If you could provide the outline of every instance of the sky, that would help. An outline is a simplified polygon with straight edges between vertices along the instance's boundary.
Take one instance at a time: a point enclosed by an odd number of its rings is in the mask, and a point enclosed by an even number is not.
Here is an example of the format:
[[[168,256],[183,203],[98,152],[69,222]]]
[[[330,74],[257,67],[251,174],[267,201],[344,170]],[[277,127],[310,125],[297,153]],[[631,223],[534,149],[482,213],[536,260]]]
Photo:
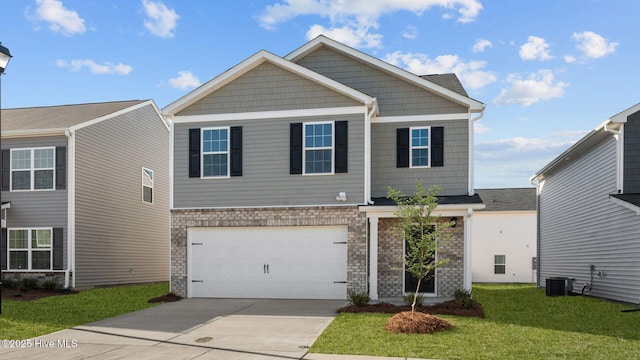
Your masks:
[[[455,72],[471,97],[486,104],[485,116],[475,124],[475,188],[528,187],[530,177],[574,143],[610,117],[640,102],[639,74],[640,52],[637,16],[640,11],[640,0],[246,0],[239,1],[183,0],[4,0],[0,13],[0,41],[14,55],[2,78],[1,108],[29,107],[151,98],[162,108],[261,50],[284,56],[321,34],[419,75]]]

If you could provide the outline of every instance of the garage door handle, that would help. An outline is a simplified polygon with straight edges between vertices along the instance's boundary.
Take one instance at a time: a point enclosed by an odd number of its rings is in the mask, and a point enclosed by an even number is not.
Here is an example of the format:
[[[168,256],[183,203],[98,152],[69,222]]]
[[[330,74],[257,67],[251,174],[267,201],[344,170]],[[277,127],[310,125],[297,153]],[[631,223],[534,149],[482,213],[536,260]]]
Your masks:
[[[265,274],[269,274],[269,264],[264,264],[263,267],[263,271]]]
[[[346,240],[345,242],[333,242],[333,244],[347,244]]]
[[[192,243],[192,245],[203,245],[203,243]]]
[[[345,284],[348,282],[346,281],[333,281],[334,284]]]
[[[205,281],[201,280],[192,280],[193,283],[202,283]]]

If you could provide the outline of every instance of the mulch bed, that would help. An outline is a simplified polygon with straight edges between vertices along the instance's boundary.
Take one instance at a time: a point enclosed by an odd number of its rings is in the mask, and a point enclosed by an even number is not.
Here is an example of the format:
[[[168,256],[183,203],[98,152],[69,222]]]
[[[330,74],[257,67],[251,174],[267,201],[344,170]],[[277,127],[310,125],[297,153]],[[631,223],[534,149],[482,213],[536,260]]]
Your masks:
[[[477,307],[466,309],[462,308],[455,300],[451,300],[436,305],[422,306],[416,306],[416,312],[431,314],[453,315],[458,316],[477,317],[484,318],[485,316],[482,306],[478,305]],[[399,306],[383,302],[381,303],[369,304],[362,306],[349,305],[338,310],[338,312],[355,313],[389,313],[391,314],[411,311],[411,307],[403,305]]]
[[[147,301],[149,302],[148,303],[170,302],[180,301],[183,298],[179,296],[172,293],[170,293],[165,295],[153,298]]]
[[[31,289],[23,291],[17,288],[2,288],[2,300],[11,300],[28,301],[40,299],[45,297],[54,296],[77,294],[79,292],[75,290],[53,290],[35,289]]]
[[[429,334],[438,331],[442,331],[453,327],[453,324],[445,320],[429,314],[418,312],[404,311],[397,314],[390,318],[386,324],[385,329],[394,333],[421,334]]]

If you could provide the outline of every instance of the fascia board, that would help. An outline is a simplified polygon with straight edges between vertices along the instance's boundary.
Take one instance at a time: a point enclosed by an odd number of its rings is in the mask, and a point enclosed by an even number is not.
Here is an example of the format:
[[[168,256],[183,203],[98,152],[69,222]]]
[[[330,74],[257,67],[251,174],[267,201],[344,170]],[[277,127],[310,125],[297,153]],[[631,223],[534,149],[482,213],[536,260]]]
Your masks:
[[[640,103],[637,104],[611,117],[606,121],[608,122],[621,123],[626,123],[627,121],[628,116],[629,116],[639,111],[640,111]]]
[[[19,130],[3,131],[1,135],[1,139],[21,138],[36,137],[59,136],[64,136],[66,128],[55,128],[53,129],[46,129],[24,130]]]
[[[323,45],[326,45],[368,63],[370,63],[390,73],[421,87],[441,95],[455,102],[468,106],[470,111],[475,113],[484,111],[485,104],[474,99],[462,95],[442,86],[422,78],[412,73],[393,65],[340,43],[324,36],[320,35],[294,51],[287,55],[285,59],[294,62],[308,53]]]
[[[73,132],[78,130],[101,122],[118,116],[135,110],[141,108],[150,104],[153,104],[153,100],[148,100],[138,104],[116,111],[102,116],[70,127],[68,129]],[[163,116],[159,116],[162,121],[166,121]]]
[[[257,53],[181,98],[163,108],[162,113],[168,116],[172,116],[220,88],[267,61],[286,70],[331,89],[366,105],[374,103],[375,99],[343,84],[273,54],[264,49]]]

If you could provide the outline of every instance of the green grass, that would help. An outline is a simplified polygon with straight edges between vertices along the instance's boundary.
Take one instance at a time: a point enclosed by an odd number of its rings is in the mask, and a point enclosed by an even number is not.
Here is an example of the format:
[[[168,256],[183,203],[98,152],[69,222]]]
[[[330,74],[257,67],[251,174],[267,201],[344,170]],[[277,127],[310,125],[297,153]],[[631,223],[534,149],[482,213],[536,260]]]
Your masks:
[[[146,302],[151,298],[167,294],[169,290],[167,282],[160,284],[124,286],[86,290],[77,294],[47,297],[33,301],[2,300],[2,315],[0,315],[0,339],[26,339],[115,316],[154,306]]]
[[[560,358],[593,359],[640,359],[640,312],[621,313],[627,306],[587,297],[546,297],[544,291],[531,285],[485,285],[475,284],[473,290],[474,298],[484,305],[485,319],[450,316],[440,316],[454,324],[455,328],[443,332],[426,335],[393,334],[383,329],[391,314],[340,314],[313,345],[310,351],[318,353],[351,354],[419,358],[458,359],[553,359]]]

